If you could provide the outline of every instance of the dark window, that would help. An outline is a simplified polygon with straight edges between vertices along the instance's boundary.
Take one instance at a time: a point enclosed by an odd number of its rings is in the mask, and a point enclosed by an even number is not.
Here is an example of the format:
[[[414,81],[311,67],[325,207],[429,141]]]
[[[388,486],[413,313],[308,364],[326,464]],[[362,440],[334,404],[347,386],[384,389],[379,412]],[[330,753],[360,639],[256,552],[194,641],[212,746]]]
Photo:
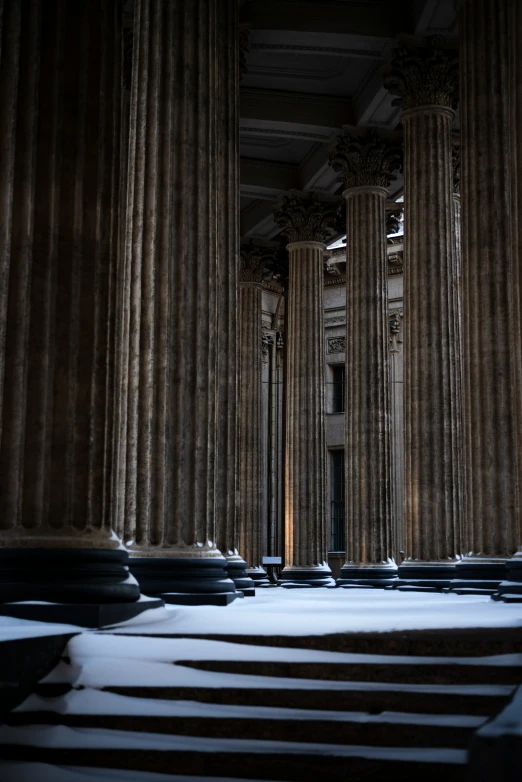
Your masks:
[[[344,405],[345,391],[344,393],[345,385],[345,366],[342,365],[332,367],[332,386],[333,390],[332,399],[332,413],[344,413],[345,409]]]
[[[344,450],[331,451],[331,551],[345,551],[345,488],[344,465]]]

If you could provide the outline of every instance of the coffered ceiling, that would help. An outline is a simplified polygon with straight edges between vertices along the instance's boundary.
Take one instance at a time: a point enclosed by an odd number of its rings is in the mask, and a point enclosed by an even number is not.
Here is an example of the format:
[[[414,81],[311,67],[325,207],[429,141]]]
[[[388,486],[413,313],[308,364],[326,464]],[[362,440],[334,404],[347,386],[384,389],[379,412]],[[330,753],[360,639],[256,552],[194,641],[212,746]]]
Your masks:
[[[328,165],[328,150],[343,126],[374,127],[393,130],[400,121],[399,110],[391,104],[393,99],[382,86],[380,72],[397,41],[397,34],[457,36],[454,0],[242,0],[239,20],[250,29],[245,73],[241,82],[240,123],[241,167],[241,230],[244,237],[269,239],[280,233],[272,218],[272,206],[281,194],[293,188],[332,194],[340,190],[335,174]],[[391,196],[400,193],[402,182],[399,178],[391,189]]]

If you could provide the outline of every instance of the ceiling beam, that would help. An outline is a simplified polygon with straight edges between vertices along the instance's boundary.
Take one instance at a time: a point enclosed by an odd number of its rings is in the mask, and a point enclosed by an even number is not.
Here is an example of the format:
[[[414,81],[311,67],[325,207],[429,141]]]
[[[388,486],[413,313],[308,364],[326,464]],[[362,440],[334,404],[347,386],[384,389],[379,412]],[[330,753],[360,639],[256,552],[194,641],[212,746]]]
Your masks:
[[[242,7],[240,13],[241,22],[248,23],[255,29],[296,31],[297,32],[332,33],[392,38],[401,32],[414,33],[414,21],[413,4],[407,0],[376,0],[362,4],[351,4],[334,0],[324,0],[320,3],[309,0],[248,0]]]
[[[299,189],[301,185],[300,171],[297,165],[247,158],[240,158],[240,181],[242,190],[249,191],[252,195],[258,187],[264,194],[277,196],[279,192],[285,192],[290,189]]]
[[[347,124],[355,124],[355,115],[352,101],[349,98],[253,88],[241,88],[240,93],[240,120],[257,120],[320,127],[332,129],[338,129]]]

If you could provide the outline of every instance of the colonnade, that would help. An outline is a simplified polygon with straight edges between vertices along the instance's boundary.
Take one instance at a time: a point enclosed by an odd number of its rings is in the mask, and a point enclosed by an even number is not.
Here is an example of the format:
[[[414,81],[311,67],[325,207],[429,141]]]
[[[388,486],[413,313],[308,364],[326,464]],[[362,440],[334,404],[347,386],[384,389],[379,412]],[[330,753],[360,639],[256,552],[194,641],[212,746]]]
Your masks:
[[[261,323],[259,318],[263,252],[238,254],[239,149],[238,144],[238,0],[135,0],[130,103],[122,94],[122,0],[0,0],[0,381],[0,612],[48,619],[47,603],[63,604],[62,620],[98,624],[128,617],[162,601],[226,604],[264,580],[260,480]],[[347,210],[347,381],[346,428],[347,561],[339,584],[487,591],[507,600],[522,594],[522,367],[520,242],[522,73],[516,38],[522,24],[521,3],[508,0],[463,0],[460,4],[460,202],[453,194],[451,127],[457,98],[457,53],[439,41],[401,40],[384,77],[387,88],[400,99],[405,142],[402,162],[396,135],[344,131],[330,160],[343,184]],[[289,243],[285,383],[285,565],[279,583],[286,587],[335,586],[326,561],[326,456],[324,410],[323,252],[330,231],[339,221],[340,200],[291,191],[274,214]],[[390,385],[388,364],[385,201],[391,178],[402,165],[405,184],[404,320],[405,324],[404,493],[406,558],[397,571],[390,466]]]

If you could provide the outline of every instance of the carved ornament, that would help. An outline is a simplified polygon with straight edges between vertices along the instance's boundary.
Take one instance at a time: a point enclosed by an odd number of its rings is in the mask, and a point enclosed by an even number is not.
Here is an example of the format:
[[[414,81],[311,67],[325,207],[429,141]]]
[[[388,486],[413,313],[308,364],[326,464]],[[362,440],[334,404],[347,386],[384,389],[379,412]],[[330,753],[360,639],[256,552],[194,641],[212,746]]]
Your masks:
[[[252,283],[261,285],[266,278],[269,277],[275,263],[277,246],[268,246],[260,242],[255,241],[250,244],[241,246],[240,251],[240,263],[239,282]]]
[[[298,191],[290,191],[289,195],[284,197],[275,208],[274,217],[277,224],[282,227],[289,243],[310,241],[324,243],[332,233],[342,206],[342,200],[338,198],[327,198],[314,193],[302,193]]]
[[[451,108],[455,107],[458,93],[458,57],[455,51],[444,46],[441,36],[435,36],[426,43],[420,44],[410,38],[402,37],[399,45],[394,51],[390,62],[383,73],[384,85],[392,95],[400,96],[394,103],[402,106],[403,111],[424,106],[438,106]]]
[[[346,349],[346,336],[340,336],[338,337],[333,337],[327,338],[327,354],[345,353]]]
[[[394,173],[402,167],[402,144],[397,135],[385,134],[373,128],[362,132],[350,132],[340,137],[335,148],[330,154],[330,164],[338,174],[346,189],[355,187],[372,186],[387,188],[395,178]]]

